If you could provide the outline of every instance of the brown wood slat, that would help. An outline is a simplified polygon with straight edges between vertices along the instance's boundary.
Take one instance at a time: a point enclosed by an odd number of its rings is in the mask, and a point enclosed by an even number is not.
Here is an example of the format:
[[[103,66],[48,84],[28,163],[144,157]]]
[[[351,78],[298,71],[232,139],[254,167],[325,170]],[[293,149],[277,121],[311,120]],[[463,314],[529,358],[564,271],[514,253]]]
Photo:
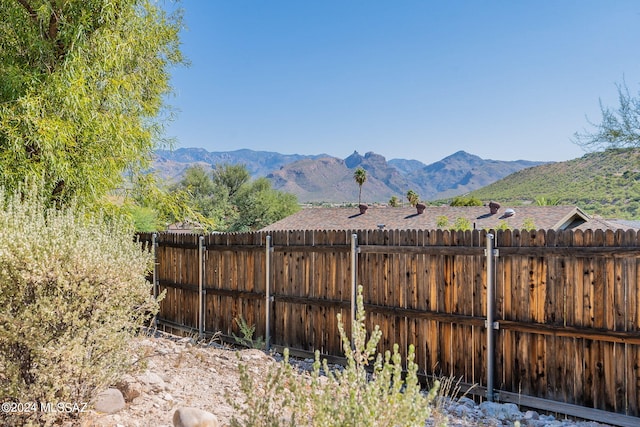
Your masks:
[[[469,383],[486,384],[486,331],[484,324],[486,301],[485,230],[454,232],[447,230],[387,230],[355,231],[351,230],[269,232],[273,246],[271,270],[272,343],[308,351],[318,349],[326,354],[343,355],[337,328],[336,314],[341,312],[350,333],[350,234],[359,235],[358,283],[363,285],[368,329],[378,324],[383,332],[382,351],[399,342],[403,355],[409,343],[416,346],[416,359],[425,373],[451,374]],[[640,417],[640,243],[636,231],[537,231],[503,230],[494,233],[499,254],[495,266],[496,290],[496,386],[504,393],[519,393],[532,399],[542,398]],[[256,336],[264,335],[265,291],[265,232],[206,235],[205,291],[206,331],[238,334],[233,318],[242,314],[250,324],[256,324]],[[159,316],[175,327],[197,328],[198,236],[159,234],[156,256],[159,290],[168,292],[161,303]],[[151,240],[151,235],[141,235],[141,240]]]

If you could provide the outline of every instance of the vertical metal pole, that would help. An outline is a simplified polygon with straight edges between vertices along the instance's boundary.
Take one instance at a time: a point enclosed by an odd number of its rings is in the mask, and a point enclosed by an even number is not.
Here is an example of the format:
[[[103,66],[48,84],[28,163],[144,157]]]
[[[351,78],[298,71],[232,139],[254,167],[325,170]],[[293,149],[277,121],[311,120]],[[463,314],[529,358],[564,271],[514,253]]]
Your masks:
[[[494,368],[495,360],[494,337],[494,235],[489,233],[486,239],[486,249],[485,253],[486,257],[487,273],[487,300],[486,305],[487,317],[486,321],[487,337],[487,392],[486,397],[489,402],[493,401],[494,397]]]
[[[157,233],[153,233],[152,236],[153,265],[153,274],[152,278],[153,286],[153,293],[154,299],[157,299],[159,294],[157,274],[157,249],[158,245],[157,240]],[[158,320],[156,315],[153,320],[155,329],[157,328]]]
[[[356,320],[356,309],[357,287],[357,255],[358,251],[357,242],[357,234],[352,234],[351,239],[351,316],[352,322]]]
[[[203,296],[204,274],[204,236],[199,236],[198,249],[198,254],[199,266],[198,275],[199,297],[199,311],[198,320],[199,334],[199,338],[202,339],[204,335],[204,300]]]
[[[265,296],[266,294],[265,303],[265,344],[266,350],[270,350],[270,307],[271,303],[270,288],[270,280],[271,246],[271,236],[267,235],[265,244],[266,248],[265,257]]]

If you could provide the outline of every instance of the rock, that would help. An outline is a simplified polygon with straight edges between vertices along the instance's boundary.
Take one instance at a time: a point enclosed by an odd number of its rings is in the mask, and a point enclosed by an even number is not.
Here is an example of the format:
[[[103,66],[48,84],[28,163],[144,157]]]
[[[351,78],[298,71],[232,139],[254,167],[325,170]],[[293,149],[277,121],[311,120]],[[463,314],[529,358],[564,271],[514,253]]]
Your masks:
[[[522,419],[523,415],[515,404],[509,403],[499,404],[501,403],[489,402],[488,401],[480,404],[480,409],[485,416],[498,419],[502,421],[513,421],[517,420]]]
[[[142,385],[138,382],[132,377],[128,375],[126,375],[117,383],[115,387],[122,393],[124,398],[126,402],[131,402],[142,394]]]
[[[94,409],[99,412],[110,414],[115,413],[125,408],[125,401],[123,396],[121,392],[116,388],[110,388],[103,391],[96,396],[94,403]]]
[[[156,373],[148,371],[138,377],[140,381],[148,386],[152,391],[156,392],[160,392],[165,390],[166,386],[164,381],[161,376]]]
[[[209,412],[195,408],[187,407],[183,407],[175,410],[173,417],[173,423],[174,427],[218,427],[219,425],[217,417]]]
[[[475,408],[476,404],[473,400],[467,397],[463,396],[464,397],[460,397],[457,401],[458,404],[470,408]]]

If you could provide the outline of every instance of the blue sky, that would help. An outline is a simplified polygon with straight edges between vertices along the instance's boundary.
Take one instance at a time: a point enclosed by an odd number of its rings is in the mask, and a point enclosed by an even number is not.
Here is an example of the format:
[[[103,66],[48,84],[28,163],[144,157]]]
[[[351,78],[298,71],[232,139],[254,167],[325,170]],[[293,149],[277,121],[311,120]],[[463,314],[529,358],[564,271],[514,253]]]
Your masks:
[[[167,99],[178,115],[167,128],[166,136],[176,138],[176,147],[200,147],[212,151],[229,151],[244,148],[284,153],[321,154],[344,158],[356,150],[362,154],[371,151],[392,158],[417,159],[429,165],[461,149],[486,159],[564,161],[584,155],[582,149],[570,141],[574,132],[590,128],[587,120],[600,121],[599,101],[614,107],[617,103],[616,83],[625,81],[634,94],[640,87],[640,2],[635,0],[478,0],[472,1],[334,0],[182,0],[186,27],[182,33],[183,51],[192,65],[173,70],[174,95]]]

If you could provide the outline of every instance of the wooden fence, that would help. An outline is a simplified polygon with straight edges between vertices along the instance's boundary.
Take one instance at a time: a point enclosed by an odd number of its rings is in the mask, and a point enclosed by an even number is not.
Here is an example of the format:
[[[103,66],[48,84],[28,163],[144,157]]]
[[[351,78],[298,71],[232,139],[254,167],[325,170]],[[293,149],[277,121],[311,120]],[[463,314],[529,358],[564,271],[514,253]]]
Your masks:
[[[220,332],[227,337],[240,333],[234,319],[240,316],[256,327],[256,336],[269,337],[270,344],[308,352],[318,349],[325,355],[342,356],[336,313],[349,320],[353,297],[352,280],[362,285],[369,329],[378,324],[384,335],[378,350],[390,349],[396,342],[404,352],[410,343],[415,345],[417,361],[426,375],[444,375],[462,379],[484,393],[487,383],[487,231],[409,230],[376,230],[372,231],[293,231],[265,233],[214,234],[203,236],[178,234],[140,235],[142,240],[156,241],[156,284],[159,292],[167,291],[158,316],[163,325],[194,330],[206,334]],[[493,255],[494,296],[495,370],[491,378],[498,399],[621,425],[640,425],[640,237],[635,231],[500,231],[493,232],[496,248]]]

